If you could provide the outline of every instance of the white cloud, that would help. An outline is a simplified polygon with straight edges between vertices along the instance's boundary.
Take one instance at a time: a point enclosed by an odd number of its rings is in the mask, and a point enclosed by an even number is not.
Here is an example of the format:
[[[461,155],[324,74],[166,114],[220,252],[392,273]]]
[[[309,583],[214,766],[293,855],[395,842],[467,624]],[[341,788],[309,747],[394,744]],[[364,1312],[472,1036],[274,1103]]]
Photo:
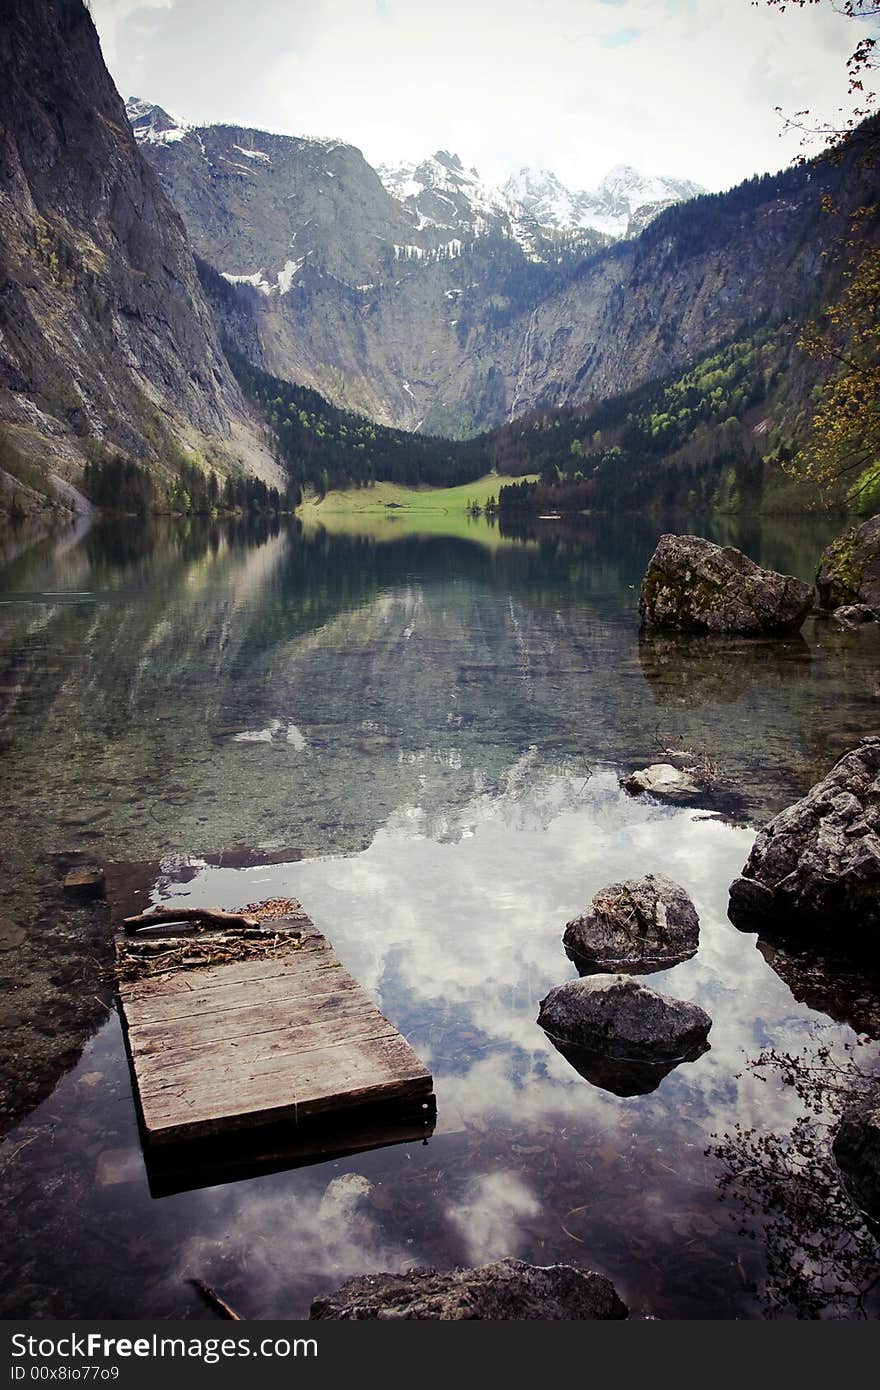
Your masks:
[[[230,120],[301,134],[337,134],[360,146],[371,161],[420,156],[439,146],[455,149],[487,177],[499,180],[520,163],[547,165],[572,185],[593,183],[612,163],[625,159],[657,172],[686,174],[719,189],[758,171],[783,165],[799,148],[794,134],[781,141],[776,106],[831,114],[846,97],[844,63],[860,31],[826,5],[786,14],[741,0],[720,4],[691,0],[629,0],[624,6],[600,0],[446,0],[442,7],[424,0],[369,5],[358,0],[253,0],[247,7],[229,0],[93,0],[93,11],[112,71],[125,96],[137,90],[193,121]]]

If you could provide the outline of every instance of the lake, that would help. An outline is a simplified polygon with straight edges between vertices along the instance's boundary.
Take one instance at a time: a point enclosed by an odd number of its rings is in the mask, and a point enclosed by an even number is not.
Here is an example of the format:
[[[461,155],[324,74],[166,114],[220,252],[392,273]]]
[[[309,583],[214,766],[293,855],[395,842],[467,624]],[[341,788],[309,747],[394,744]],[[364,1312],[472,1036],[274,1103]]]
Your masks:
[[[749,1062],[768,1047],[845,1059],[859,1034],[880,1037],[877,980],[771,949],[727,922],[727,889],[748,855],[756,826],[801,794],[862,736],[879,732],[880,646],[875,628],[847,635],[811,618],[799,636],[768,642],[639,638],[638,585],[663,524],[645,517],[587,517],[575,532],[546,525],[529,537],[506,539],[483,519],[457,520],[454,534],[421,535],[416,517],[334,535],[291,525],[170,521],[101,523],[87,534],[33,545],[0,571],[0,744],[2,748],[0,920],[5,1138],[0,1146],[0,1314],[5,1317],[203,1317],[205,1309],[187,1279],[203,1278],[245,1317],[304,1317],[312,1297],[361,1272],[519,1257],[536,1263],[573,1262],[608,1274],[633,1313],[667,1317],[759,1317],[773,1311],[772,1213],[745,1210],[716,1147],[737,1126],[785,1136],[804,1109],[796,1089]],[[136,863],[155,902],[237,906],[271,896],[295,896],[434,1072],[439,1114],[430,1140],[153,1197],[144,1168],[120,1026],[110,1004],[107,931],[100,911],[64,900],[60,878],[78,862]],[[548,989],[575,974],[561,947],[563,926],[609,881],[663,871],[687,888],[701,916],[701,948],[693,959],[642,981],[709,1010],[711,1050],[669,1072],[649,1094],[618,1096],[581,1076],[536,1027],[537,1005]],[[738,545],[760,563],[812,580],[819,551],[840,526],[829,520],[677,520],[672,526]],[[618,779],[668,748],[686,748],[715,765],[717,777],[696,809],[628,797]],[[244,845],[280,862],[218,868],[202,856]],[[832,1291],[840,1269],[815,1267],[804,1281],[827,1280],[831,1314],[858,1311]],[[876,1061],[876,1045],[861,1044],[859,1060]]]

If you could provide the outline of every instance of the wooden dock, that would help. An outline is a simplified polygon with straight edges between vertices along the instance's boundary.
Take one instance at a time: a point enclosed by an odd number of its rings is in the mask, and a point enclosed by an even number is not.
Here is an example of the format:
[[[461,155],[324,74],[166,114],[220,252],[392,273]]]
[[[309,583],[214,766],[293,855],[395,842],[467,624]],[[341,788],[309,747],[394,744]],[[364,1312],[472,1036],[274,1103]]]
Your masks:
[[[148,972],[131,979],[131,935],[117,935],[118,992],[145,1139],[156,1146],[239,1133],[251,1126],[311,1123],[319,1116],[336,1123],[345,1111],[358,1120],[365,1107],[399,1102],[434,1115],[433,1078],[411,1047],[341,963],[330,944],[302,912],[266,923],[234,944],[240,958],[211,963],[223,950],[223,933],[189,936],[187,963],[174,967],[174,936],[152,929]]]

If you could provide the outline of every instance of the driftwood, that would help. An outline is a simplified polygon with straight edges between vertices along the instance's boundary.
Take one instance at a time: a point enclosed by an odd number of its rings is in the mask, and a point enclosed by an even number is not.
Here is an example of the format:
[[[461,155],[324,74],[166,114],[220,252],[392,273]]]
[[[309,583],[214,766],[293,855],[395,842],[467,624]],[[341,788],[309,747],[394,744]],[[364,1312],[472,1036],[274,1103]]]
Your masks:
[[[238,1314],[208,1285],[200,1279],[192,1278],[188,1281],[197,1290],[208,1306],[216,1312],[220,1318],[231,1320],[241,1320]]]
[[[123,926],[126,934],[133,935],[151,927],[170,923],[193,922],[225,929],[243,929],[260,930],[259,918],[247,914],[226,912],[220,909],[206,908],[202,909],[192,908],[167,909],[156,908],[145,914],[128,917],[123,920]]]

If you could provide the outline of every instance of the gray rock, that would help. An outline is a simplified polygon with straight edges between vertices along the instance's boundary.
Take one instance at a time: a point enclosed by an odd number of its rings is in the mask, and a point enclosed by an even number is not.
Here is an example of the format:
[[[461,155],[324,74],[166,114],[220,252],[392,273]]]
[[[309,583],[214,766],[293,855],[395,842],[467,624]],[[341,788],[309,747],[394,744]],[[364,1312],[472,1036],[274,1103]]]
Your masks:
[[[333,1293],[318,1297],[312,1303],[310,1317],[314,1320],[418,1319],[427,1320],[618,1320],[628,1317],[627,1310],[609,1280],[600,1274],[566,1265],[537,1267],[512,1258],[476,1269],[457,1269],[446,1272],[420,1268],[405,1274],[381,1274],[352,1278]]]
[[[832,616],[841,627],[847,630],[851,630],[867,622],[875,622],[879,619],[877,612],[866,604],[859,603],[839,607],[835,609]]]
[[[812,588],[796,578],[762,569],[735,547],[722,547],[698,536],[665,534],[660,538],[642,584],[639,607],[644,628],[694,632],[732,633],[754,635],[797,631],[810,610],[814,596]]]
[[[851,1102],[845,1109],[833,1143],[833,1153],[841,1173],[845,1187],[861,1210],[875,1221],[880,1221],[880,1086],[875,1082],[872,1092]]]
[[[636,771],[620,781],[622,786],[633,796],[648,792],[660,797],[668,798],[689,797],[698,794],[700,788],[689,773],[669,763],[658,763]]]
[[[683,888],[662,875],[648,875],[642,879],[614,883],[597,892],[586,912],[567,923],[563,939],[567,954],[581,969],[634,971],[640,973],[664,968],[693,956],[699,944],[699,919],[693,904]]]
[[[880,914],[880,738],[870,737],[848,753],[799,801],[781,812],[760,831],[741,875],[730,887],[729,916],[735,925],[745,930],[764,929],[783,934],[813,930],[829,931],[837,948],[877,951]]]
[[[598,974],[566,982],[552,989],[541,1003],[538,1022],[553,1039],[566,1044],[578,1046],[611,1059],[657,1063],[686,1059],[703,1051],[713,1020],[698,1005],[661,995],[623,974]]]
[[[826,610],[836,610],[843,606],[865,605],[872,610],[880,610],[880,514],[870,519],[857,528],[852,528],[832,542],[821,555],[817,571],[816,582],[820,606]]]

